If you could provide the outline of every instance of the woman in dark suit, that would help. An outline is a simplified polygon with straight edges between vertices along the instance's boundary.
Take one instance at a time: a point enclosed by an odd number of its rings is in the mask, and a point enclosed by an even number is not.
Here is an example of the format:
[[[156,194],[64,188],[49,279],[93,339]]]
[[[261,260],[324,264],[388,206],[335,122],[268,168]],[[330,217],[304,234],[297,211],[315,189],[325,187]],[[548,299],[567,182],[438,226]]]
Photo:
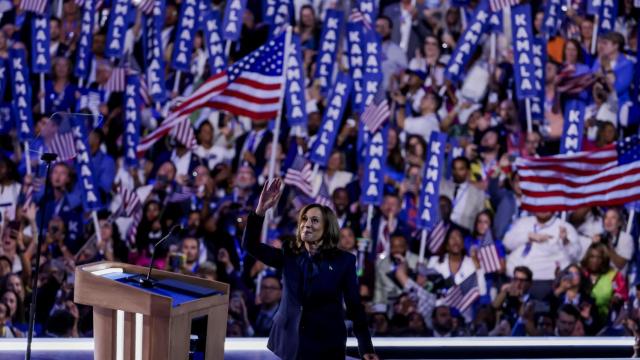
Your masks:
[[[377,360],[368,329],[365,313],[359,297],[356,273],[356,258],[351,254],[338,249],[339,229],[336,216],[331,209],[316,203],[304,207],[300,212],[295,242],[287,243],[280,250],[260,242],[262,225],[266,211],[276,205],[282,192],[283,182],[278,178],[265,184],[255,211],[249,215],[243,239],[243,247],[253,256],[266,264],[282,271],[283,291],[282,298],[269,337],[268,348],[284,360],[331,359],[345,359],[347,331],[344,323],[345,315],[343,304],[346,304],[346,317],[352,320],[360,354],[364,360]]]

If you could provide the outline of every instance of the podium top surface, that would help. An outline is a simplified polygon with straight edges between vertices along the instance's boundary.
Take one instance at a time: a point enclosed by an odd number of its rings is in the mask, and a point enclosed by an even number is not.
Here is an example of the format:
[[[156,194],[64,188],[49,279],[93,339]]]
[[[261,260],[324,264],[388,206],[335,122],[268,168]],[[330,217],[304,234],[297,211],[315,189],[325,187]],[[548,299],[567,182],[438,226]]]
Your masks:
[[[154,294],[166,296],[172,299],[172,306],[177,307],[185,303],[205,297],[217,295],[222,295],[222,293],[215,290],[184,283],[169,279],[165,279],[158,281],[154,287],[150,288],[143,287],[136,281],[141,275],[134,273],[115,271],[102,273],[99,276],[122,283],[140,290]]]
[[[228,297],[229,285],[220,282],[183,274],[154,269],[150,278],[154,280],[154,286],[150,288],[142,287],[138,281],[147,274],[148,268],[123,263],[111,262],[99,262],[76,267],[76,289],[73,300],[77,303],[96,307],[163,317],[179,316],[186,313],[201,312],[214,306],[228,306]]]

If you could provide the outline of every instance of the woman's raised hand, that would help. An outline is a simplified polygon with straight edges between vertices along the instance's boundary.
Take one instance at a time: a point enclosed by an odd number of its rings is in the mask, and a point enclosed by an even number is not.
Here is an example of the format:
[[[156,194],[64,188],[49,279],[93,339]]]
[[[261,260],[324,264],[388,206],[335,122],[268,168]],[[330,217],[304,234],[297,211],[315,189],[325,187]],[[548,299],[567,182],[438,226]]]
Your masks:
[[[261,216],[264,216],[267,210],[275,206],[278,202],[283,190],[282,181],[280,178],[276,178],[266,182],[261,193],[256,209],[256,213]]]

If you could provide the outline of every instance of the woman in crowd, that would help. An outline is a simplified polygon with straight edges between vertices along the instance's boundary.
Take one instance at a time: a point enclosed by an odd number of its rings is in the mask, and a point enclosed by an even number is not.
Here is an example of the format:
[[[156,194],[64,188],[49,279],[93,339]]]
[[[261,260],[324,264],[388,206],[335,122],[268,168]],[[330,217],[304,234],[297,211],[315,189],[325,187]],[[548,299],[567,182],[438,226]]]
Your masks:
[[[592,285],[591,290],[591,296],[593,297],[599,318],[606,322],[612,309],[619,309],[623,302],[628,299],[628,289],[626,281],[622,273],[611,267],[607,246],[601,243],[593,243],[589,248],[581,264],[587,275]]]
[[[336,188],[344,187],[352,181],[353,175],[351,172],[345,171],[346,159],[344,154],[338,151],[334,151],[329,158],[326,170],[319,172],[319,175],[314,178],[312,183],[313,193],[317,194],[323,183],[327,188],[328,193],[331,195]]]
[[[71,64],[69,59],[64,57],[56,57],[53,63],[53,79],[46,81],[44,91],[39,94],[40,100],[44,96],[45,104],[45,113],[66,112],[74,110],[76,105],[76,89],[75,85],[71,83]],[[38,103],[34,106],[40,106]]]
[[[623,230],[624,223],[623,210],[619,208],[613,207],[606,210],[602,223],[604,231],[592,237],[592,241],[604,244],[606,247],[607,254],[611,260],[611,267],[618,270],[625,274],[627,268],[627,264],[632,258],[634,250],[633,239],[630,234]]]
[[[20,298],[18,294],[13,290],[5,289],[0,297],[0,302],[4,303],[8,306],[9,310],[9,316],[11,325],[19,328],[22,326],[26,325],[26,315],[25,311],[24,302]]]
[[[259,242],[264,214],[277,204],[283,189],[283,183],[279,178],[265,184],[255,211],[249,215],[248,222],[243,238],[243,247],[252,255],[269,266],[283,270],[283,288],[282,299],[269,336],[268,348],[283,359],[333,359],[344,358],[347,332],[344,323],[343,300],[346,305],[346,316],[354,322],[354,332],[358,340],[360,355],[367,360],[376,359],[363,308],[359,298],[356,274],[356,257],[338,249],[339,229],[335,214],[327,207],[317,204],[308,205],[300,210],[296,239],[284,245],[281,250]]]
[[[296,29],[300,37],[300,42],[303,50],[318,51],[319,46],[321,30],[318,24],[314,8],[310,4],[305,4],[300,9],[300,22]]]
[[[9,314],[10,312],[9,306],[5,303],[0,301],[0,338],[16,338],[23,337],[22,332],[13,326],[11,324],[11,318]]]
[[[444,75],[445,65],[440,61],[441,51],[441,45],[437,36],[433,35],[427,35],[424,39],[424,44],[422,49],[417,50],[415,55],[409,63],[409,69],[424,71],[427,75],[424,85],[426,87],[440,88],[444,81]]]
[[[0,224],[6,224],[10,221],[16,219],[16,210],[20,193],[22,187],[19,181],[17,170],[15,164],[4,156],[0,156],[0,204],[3,204],[0,208]]]
[[[487,289],[490,289],[495,286],[498,290],[500,284],[498,283],[500,275],[505,273],[506,266],[505,257],[505,250],[501,241],[495,238],[493,231],[493,214],[488,210],[482,210],[476,217],[473,230],[470,236],[466,236],[464,241],[466,250],[470,252],[472,248],[478,249],[483,246],[491,245],[491,244],[495,245],[496,251],[499,258],[499,269],[493,273],[487,273],[485,277],[487,282]]]
[[[486,294],[486,286],[484,270],[481,268],[477,253],[477,249],[473,248],[470,252],[470,257],[465,249],[464,236],[463,230],[457,227],[452,226],[447,234],[446,238],[439,255],[435,255],[430,258],[427,264],[428,268],[436,270],[445,279],[453,278],[453,283],[448,284],[451,286],[460,284],[471,276],[476,276],[479,292],[481,296]]]

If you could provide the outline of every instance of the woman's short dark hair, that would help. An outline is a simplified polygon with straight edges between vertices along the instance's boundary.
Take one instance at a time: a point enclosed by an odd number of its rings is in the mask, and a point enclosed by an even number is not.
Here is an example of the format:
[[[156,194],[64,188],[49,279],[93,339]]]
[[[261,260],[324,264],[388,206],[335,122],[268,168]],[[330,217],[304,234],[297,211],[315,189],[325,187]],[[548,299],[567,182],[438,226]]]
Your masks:
[[[320,250],[331,250],[337,248],[340,235],[340,230],[337,218],[334,212],[329,207],[321,205],[322,204],[313,203],[302,208],[299,212],[295,241],[289,243],[290,248],[295,252],[299,252],[303,250],[304,246],[299,229],[303,217],[310,209],[317,208],[321,211],[324,222],[324,231],[322,237],[322,241],[320,245]]]

